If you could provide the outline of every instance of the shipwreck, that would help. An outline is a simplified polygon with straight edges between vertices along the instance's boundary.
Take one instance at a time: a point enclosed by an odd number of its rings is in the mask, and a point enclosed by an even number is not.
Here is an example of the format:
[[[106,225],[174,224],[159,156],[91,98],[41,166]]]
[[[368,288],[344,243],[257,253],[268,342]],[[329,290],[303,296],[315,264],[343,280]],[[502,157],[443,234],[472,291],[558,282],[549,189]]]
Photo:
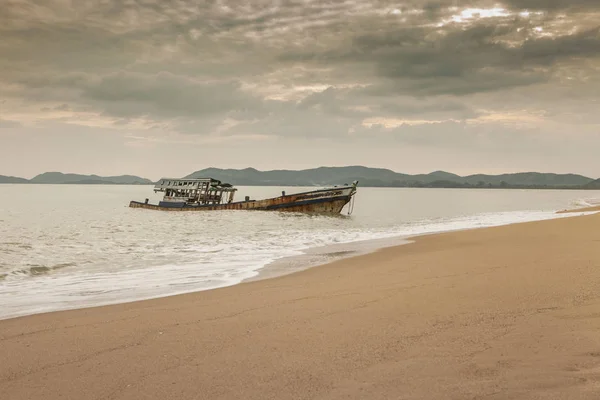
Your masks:
[[[350,203],[357,191],[358,181],[340,186],[334,186],[311,191],[289,194],[282,192],[281,196],[259,200],[253,200],[247,195],[243,201],[234,201],[235,194],[238,190],[232,185],[213,178],[183,179],[164,178],[155,183],[154,192],[164,192],[163,199],[156,204],[150,204],[148,198],[143,202],[131,201],[129,207],[167,211],[202,211],[225,210],[258,210],[340,214],[346,204]]]

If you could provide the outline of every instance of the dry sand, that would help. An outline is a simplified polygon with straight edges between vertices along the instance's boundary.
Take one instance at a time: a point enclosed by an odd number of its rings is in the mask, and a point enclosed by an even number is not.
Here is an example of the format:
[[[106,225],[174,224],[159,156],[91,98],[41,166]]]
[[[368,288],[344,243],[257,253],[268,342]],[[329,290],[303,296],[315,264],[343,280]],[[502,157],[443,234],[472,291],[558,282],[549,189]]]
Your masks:
[[[600,214],[422,237],[409,244],[272,279],[246,283],[233,287],[128,304],[46,314],[0,321],[0,398],[4,400],[40,399],[426,399],[600,399]]]

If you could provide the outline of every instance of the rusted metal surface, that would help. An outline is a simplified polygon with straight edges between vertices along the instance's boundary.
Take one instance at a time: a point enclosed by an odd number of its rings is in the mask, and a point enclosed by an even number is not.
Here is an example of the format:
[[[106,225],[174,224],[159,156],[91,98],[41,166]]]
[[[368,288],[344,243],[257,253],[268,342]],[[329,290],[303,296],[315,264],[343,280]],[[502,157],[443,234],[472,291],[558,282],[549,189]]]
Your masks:
[[[283,203],[275,201],[275,199],[226,204],[203,206],[175,207],[165,207],[157,205],[131,201],[129,206],[133,208],[139,208],[164,211],[204,211],[227,210],[255,210],[274,211],[297,212],[332,213],[340,213],[345,205],[350,201],[350,196],[346,199],[340,199],[316,203],[306,204]],[[272,208],[269,207],[273,205],[279,205],[282,207]]]
[[[226,210],[262,210],[296,212],[323,213],[340,213],[345,205],[350,202],[356,191],[356,181],[352,186],[336,187],[289,195],[282,191],[282,196],[261,200],[249,200],[238,202],[222,203],[202,204],[198,202],[171,201],[167,195],[158,205],[148,204],[147,200],[143,203],[134,201],[130,202],[130,207],[165,211],[203,211]]]
[[[296,212],[333,213],[340,213],[345,205],[350,201],[355,192],[354,188],[341,188],[333,190],[309,192],[295,195],[287,195],[269,199],[261,200],[254,200],[225,204],[206,205],[200,206],[168,207],[132,201],[129,206],[133,208],[141,208],[153,210],[170,211],[203,211],[226,210],[262,210]]]

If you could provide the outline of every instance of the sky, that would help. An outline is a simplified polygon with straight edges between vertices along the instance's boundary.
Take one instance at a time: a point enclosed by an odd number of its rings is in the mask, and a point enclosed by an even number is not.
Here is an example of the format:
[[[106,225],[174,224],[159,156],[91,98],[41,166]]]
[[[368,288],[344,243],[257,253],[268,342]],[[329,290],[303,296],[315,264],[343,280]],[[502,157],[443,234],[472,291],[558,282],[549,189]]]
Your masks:
[[[582,174],[600,178],[600,104],[600,0],[507,0],[500,2],[481,0],[247,0],[0,0],[0,174],[28,177],[47,171],[108,175],[132,174],[154,179],[164,176],[183,176],[203,168],[301,169],[322,166],[365,165],[412,174],[443,170],[460,174],[532,171]]]

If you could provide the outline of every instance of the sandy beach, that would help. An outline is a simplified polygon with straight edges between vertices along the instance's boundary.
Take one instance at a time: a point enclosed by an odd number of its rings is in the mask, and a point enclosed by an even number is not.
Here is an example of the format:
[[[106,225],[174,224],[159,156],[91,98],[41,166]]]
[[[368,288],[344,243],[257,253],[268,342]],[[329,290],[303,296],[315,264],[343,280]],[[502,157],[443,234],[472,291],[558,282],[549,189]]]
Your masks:
[[[561,219],[425,236],[410,244],[389,248],[277,278],[244,283],[233,287],[126,304],[44,314],[0,321],[0,398],[9,400],[34,399],[497,399],[600,399],[600,214]]]

